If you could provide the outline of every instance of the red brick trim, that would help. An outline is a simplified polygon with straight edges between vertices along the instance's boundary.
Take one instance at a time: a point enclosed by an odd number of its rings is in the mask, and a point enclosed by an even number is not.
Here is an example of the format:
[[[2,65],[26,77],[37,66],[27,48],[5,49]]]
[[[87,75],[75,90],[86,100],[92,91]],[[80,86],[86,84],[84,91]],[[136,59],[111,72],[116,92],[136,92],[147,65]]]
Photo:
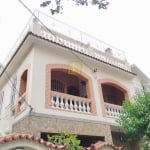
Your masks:
[[[18,78],[19,85],[18,88],[19,86],[18,92],[20,90],[21,82],[21,77],[26,70],[27,70],[27,79],[26,92],[26,99],[24,100],[28,101],[28,94],[29,88],[30,74],[31,65],[29,64],[25,66],[24,66],[21,72],[19,73]],[[17,101],[15,109],[15,115],[16,117],[19,113],[20,115],[19,107],[19,103],[18,103],[20,95],[21,96],[19,92],[18,94]]]
[[[14,133],[10,134],[0,138],[0,146],[4,144],[9,142],[11,146],[11,142],[16,141],[22,140],[23,139],[29,141],[31,141],[35,143],[38,143],[52,150],[52,149],[55,150],[65,150],[65,146],[63,145],[56,145],[50,142],[46,141],[45,142],[42,138],[36,137],[32,135],[28,134],[27,134]],[[83,148],[83,150],[100,150],[105,147],[108,148],[112,148],[114,150],[122,150],[122,147],[116,147],[115,145],[104,142],[99,141],[99,142],[96,143],[91,145],[91,146],[87,148]],[[22,146],[21,144],[20,146]]]
[[[10,134],[0,138],[0,145],[4,144],[9,142],[11,145],[11,142],[16,141],[22,140],[23,139],[29,141],[31,141],[35,143],[38,143],[45,146],[46,147],[50,148],[50,150],[54,149],[55,150],[64,150],[65,148],[65,146],[63,145],[56,145],[47,141],[44,141],[42,138],[36,137],[32,135],[28,134],[27,134],[14,133]],[[21,144],[20,146],[22,146]]]
[[[50,101],[51,97],[50,93],[51,89],[51,84],[50,86],[51,80],[51,70],[54,69],[64,69],[72,72],[76,74],[76,76],[81,77],[79,78],[84,78],[86,79],[88,83],[87,87],[87,91],[88,97],[91,102],[91,111],[93,115],[96,115],[97,113],[96,109],[95,100],[93,92],[92,81],[90,77],[85,73],[80,70],[74,69],[68,65],[62,64],[47,64],[46,67],[46,74],[45,89],[45,108],[50,108],[51,104]]]
[[[115,80],[111,79],[99,79],[98,82],[99,91],[100,95],[100,102],[101,100],[102,110],[103,116],[106,116],[105,112],[104,103],[103,95],[102,90],[102,84],[104,83],[108,83],[116,87],[122,91],[125,95],[126,100],[127,99],[130,99],[131,97],[131,95],[129,89],[119,82]]]
[[[99,142],[96,143],[91,145],[90,147],[86,149],[85,147],[85,150],[100,150],[104,148],[105,147],[106,148],[110,148],[108,149],[112,148],[114,150],[121,150],[124,148],[120,147],[116,147],[115,145],[104,142],[99,141]]]

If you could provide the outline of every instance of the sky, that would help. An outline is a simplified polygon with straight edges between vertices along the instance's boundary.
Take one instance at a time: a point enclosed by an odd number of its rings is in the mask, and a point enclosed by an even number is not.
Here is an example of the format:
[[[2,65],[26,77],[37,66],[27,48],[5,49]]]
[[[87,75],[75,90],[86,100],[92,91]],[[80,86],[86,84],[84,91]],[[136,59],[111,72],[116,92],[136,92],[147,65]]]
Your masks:
[[[150,48],[150,10],[149,8],[150,4],[150,0],[142,0],[142,2],[138,0],[108,0],[110,4],[109,5],[107,10],[100,10],[95,6],[90,5],[90,3],[88,7],[77,6],[70,1],[72,0],[66,0],[67,2],[64,6],[63,14],[59,15],[55,15],[51,17],[53,17],[60,20],[81,30],[125,52],[127,60],[131,64],[136,64],[150,79],[150,71],[149,64],[150,56],[149,52]],[[3,0],[0,6],[0,63],[3,63],[7,58],[8,54],[11,50],[15,42],[21,33],[31,16],[31,15],[22,5],[18,0],[5,1]],[[43,0],[22,0],[32,11],[39,10],[51,16],[50,12],[49,12],[48,8],[40,8],[40,4]]]

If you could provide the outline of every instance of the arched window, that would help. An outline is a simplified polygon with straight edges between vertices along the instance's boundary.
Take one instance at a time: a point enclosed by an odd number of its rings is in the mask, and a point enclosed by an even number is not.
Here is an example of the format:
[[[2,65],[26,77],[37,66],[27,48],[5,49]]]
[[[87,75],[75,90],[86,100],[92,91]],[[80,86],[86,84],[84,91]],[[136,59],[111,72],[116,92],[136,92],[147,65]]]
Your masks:
[[[118,105],[122,105],[123,100],[125,100],[125,93],[114,85],[113,85],[106,83],[104,84],[102,84],[102,90],[104,102],[113,104]]]
[[[57,107],[62,109],[66,108],[67,109],[72,109],[78,111],[80,111],[79,109],[82,109],[81,111],[83,111],[91,112],[94,114],[96,114],[96,110],[93,92],[92,83],[91,77],[81,70],[71,70],[74,69],[69,66],[70,65],[61,64],[47,64],[46,69],[45,95],[45,106],[46,108]],[[64,103],[66,103],[66,106],[64,106]],[[85,107],[83,109],[81,107]],[[76,108],[79,107],[80,106],[80,108]],[[59,92],[54,92],[57,91]],[[51,98],[51,102],[50,100]],[[72,102],[72,106],[71,104]]]
[[[28,70],[25,70],[22,75],[20,81],[20,85],[19,94],[20,96],[24,94],[26,92],[27,84],[27,80]]]
[[[88,97],[87,94],[87,80],[85,78],[81,77],[76,74],[71,73],[67,70],[63,69],[53,69],[51,72],[51,90],[72,95],[86,98]]]

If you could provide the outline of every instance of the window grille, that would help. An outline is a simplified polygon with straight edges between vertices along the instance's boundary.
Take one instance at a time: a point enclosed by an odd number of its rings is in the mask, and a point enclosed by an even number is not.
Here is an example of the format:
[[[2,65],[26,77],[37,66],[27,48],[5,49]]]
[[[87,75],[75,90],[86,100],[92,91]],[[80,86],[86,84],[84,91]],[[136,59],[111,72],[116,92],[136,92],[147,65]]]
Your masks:
[[[51,81],[51,89],[52,91],[56,91],[59,92],[64,93],[64,84],[59,80],[58,80],[55,79]]]
[[[3,104],[4,92],[0,92],[0,114],[1,116],[1,112],[2,110]]]

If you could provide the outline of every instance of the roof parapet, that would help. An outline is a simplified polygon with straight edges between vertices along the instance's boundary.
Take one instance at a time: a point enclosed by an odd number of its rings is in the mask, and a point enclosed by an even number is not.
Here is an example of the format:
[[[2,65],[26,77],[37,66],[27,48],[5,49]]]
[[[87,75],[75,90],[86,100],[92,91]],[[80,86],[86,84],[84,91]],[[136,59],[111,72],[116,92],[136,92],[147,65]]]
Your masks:
[[[4,68],[5,67],[15,52],[21,42],[27,34],[29,32],[31,32],[37,35],[57,43],[65,45],[65,46],[76,50],[82,53],[94,58],[105,62],[111,64],[120,68],[128,71],[131,72],[131,68],[126,59],[125,53],[122,51],[93,37],[88,34],[81,31],[75,28],[55,19],[45,14],[38,11],[35,11],[35,16],[30,18],[23,31],[12,48],[9,54],[6,59],[3,63]]]

